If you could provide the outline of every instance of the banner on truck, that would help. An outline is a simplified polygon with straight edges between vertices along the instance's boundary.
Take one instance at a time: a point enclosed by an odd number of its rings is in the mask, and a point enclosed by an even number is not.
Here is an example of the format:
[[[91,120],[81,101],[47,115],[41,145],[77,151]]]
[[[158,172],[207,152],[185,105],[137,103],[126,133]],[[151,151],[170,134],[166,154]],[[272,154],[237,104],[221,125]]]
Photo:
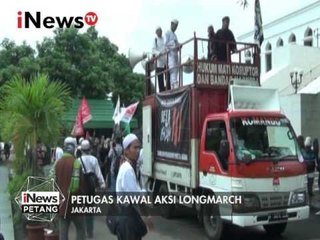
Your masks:
[[[156,134],[157,138],[156,140],[157,148],[156,157],[161,158],[172,159],[182,161],[189,161],[189,148],[190,144],[189,135],[190,130],[189,127],[190,123],[189,110],[189,90],[185,90],[183,91],[168,95],[157,95],[157,123]]]

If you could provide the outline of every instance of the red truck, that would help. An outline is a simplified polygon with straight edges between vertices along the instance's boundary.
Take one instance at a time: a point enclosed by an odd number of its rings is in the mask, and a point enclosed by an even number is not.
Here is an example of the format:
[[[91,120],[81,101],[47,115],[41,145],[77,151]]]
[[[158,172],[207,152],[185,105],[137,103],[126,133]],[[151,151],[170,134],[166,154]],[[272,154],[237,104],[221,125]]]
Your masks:
[[[306,170],[293,128],[285,115],[281,113],[277,90],[260,88],[260,65],[258,49],[255,44],[237,43],[237,52],[229,56],[227,62],[211,61],[198,55],[198,45],[208,40],[194,37],[179,47],[179,88],[159,93],[152,93],[150,86],[152,81],[157,86],[156,76],[147,71],[145,97],[143,104],[143,148],[144,160],[142,172],[147,178],[147,188],[152,195],[171,194],[215,195],[220,193],[239,194],[243,200],[242,204],[230,205],[205,205],[193,204],[188,207],[194,207],[209,239],[220,239],[226,222],[243,227],[262,225],[268,234],[279,235],[285,230],[287,222],[305,219],[309,217]],[[161,205],[160,209],[162,216],[169,218],[174,214],[175,205]],[[186,45],[192,46],[193,56],[188,62],[180,62]],[[189,74],[192,67],[192,80],[190,84],[183,84],[186,75],[183,70]],[[254,59],[248,59],[243,56],[249,56],[248,51]]]

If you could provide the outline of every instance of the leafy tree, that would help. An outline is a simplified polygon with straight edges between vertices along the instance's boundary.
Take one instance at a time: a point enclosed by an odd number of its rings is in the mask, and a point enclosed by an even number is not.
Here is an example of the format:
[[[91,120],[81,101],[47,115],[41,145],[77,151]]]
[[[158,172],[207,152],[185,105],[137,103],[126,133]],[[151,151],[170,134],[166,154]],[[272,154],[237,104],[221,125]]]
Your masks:
[[[24,42],[23,41],[22,45],[18,46],[12,41],[6,38],[2,41],[0,45],[3,48],[0,52],[0,88],[6,81],[11,80],[12,76],[19,75],[26,79],[30,79],[32,75],[39,71],[39,66],[37,63],[35,55],[35,50]]]
[[[3,136],[7,141],[11,140],[15,147],[16,157],[20,167],[17,174],[20,174],[26,164],[23,163],[24,157],[24,151],[27,143],[31,150],[35,150],[38,141],[47,144],[56,142],[60,136],[60,132],[63,126],[62,117],[71,102],[70,91],[65,83],[56,82],[49,82],[48,76],[44,75],[36,75],[29,82],[20,77],[16,77],[9,81],[2,87],[0,103],[0,119],[2,123],[1,128]],[[37,174],[37,167],[34,154],[33,153],[30,163],[33,174]]]
[[[104,99],[107,93],[113,92],[114,102],[119,94],[123,104],[127,105],[143,98],[143,75],[133,73],[128,60],[124,55],[118,53],[118,47],[110,42],[108,38],[99,36],[95,28],[91,27],[85,33],[79,33],[77,28],[55,29],[53,38],[46,38],[41,42],[36,44],[36,51],[25,43],[19,46],[7,39],[3,40],[1,44],[2,48],[0,52],[0,87],[14,76],[19,75],[27,81],[34,75],[38,73],[47,74],[51,81],[61,81],[69,86],[71,93],[74,98],[82,98],[80,97]]]
[[[142,76],[133,73],[128,61],[125,56],[119,54],[117,46],[113,44],[105,37],[99,37],[95,28],[91,27],[84,33],[79,33],[78,29],[73,28],[65,29],[59,29],[55,30],[55,35],[53,39],[46,39],[41,43],[37,45],[38,57],[41,70],[47,73],[51,79],[58,79],[66,83],[70,86],[73,95],[78,97],[85,96],[88,98],[105,98],[106,93],[114,92],[114,95],[120,94],[125,100],[125,102],[131,102],[138,98],[141,99],[142,93]]]

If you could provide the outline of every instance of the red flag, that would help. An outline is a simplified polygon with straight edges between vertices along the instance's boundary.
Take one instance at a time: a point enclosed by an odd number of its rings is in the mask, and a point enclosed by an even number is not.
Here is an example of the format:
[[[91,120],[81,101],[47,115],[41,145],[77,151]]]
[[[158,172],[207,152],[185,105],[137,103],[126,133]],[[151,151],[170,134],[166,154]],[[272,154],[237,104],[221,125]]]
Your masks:
[[[75,123],[71,133],[72,136],[82,136],[84,135],[84,131],[83,126],[86,122],[90,121],[92,117],[91,114],[89,107],[85,98],[83,98],[79,107]]]
[[[81,112],[82,120],[83,124],[84,124],[92,119],[92,115],[91,114],[90,109],[87,102],[85,98],[83,98],[81,104]]]

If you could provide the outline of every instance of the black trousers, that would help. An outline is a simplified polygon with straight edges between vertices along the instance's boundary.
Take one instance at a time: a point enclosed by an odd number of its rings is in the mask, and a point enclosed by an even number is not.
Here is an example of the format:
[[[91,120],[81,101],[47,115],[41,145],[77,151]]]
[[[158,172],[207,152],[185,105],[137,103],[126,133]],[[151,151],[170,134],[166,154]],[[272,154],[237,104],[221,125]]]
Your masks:
[[[164,72],[162,72],[166,69],[164,68],[156,68],[157,79],[158,79],[159,92],[161,92],[165,91],[164,80]]]
[[[143,236],[147,234],[147,228],[145,224],[142,220],[141,217],[135,208],[131,206],[126,207],[122,206],[121,207],[121,215],[119,218],[119,223],[117,229],[117,234],[118,240],[141,240]]]
[[[166,76],[166,82],[167,90],[170,90],[171,89],[170,74],[169,70],[168,69]]]

